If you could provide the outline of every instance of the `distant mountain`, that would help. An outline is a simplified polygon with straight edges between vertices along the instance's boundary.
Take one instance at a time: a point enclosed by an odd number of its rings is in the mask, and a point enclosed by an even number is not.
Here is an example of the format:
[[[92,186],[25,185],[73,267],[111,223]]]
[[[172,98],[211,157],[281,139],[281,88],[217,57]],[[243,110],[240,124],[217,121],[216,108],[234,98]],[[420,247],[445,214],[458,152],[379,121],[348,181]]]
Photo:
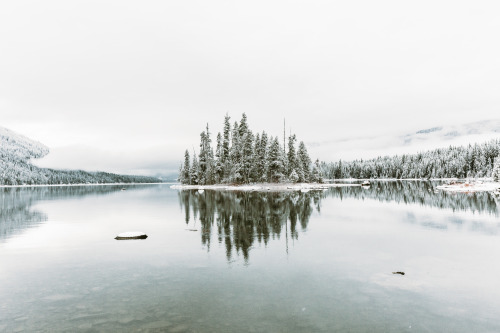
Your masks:
[[[411,133],[402,131],[398,133],[393,127],[372,130],[368,132],[348,137],[341,137],[327,141],[319,142],[309,142],[308,146],[313,156],[318,156],[327,161],[366,159],[375,158],[379,156],[390,156],[398,154],[412,154],[439,148],[445,148],[451,146],[465,146],[476,143],[483,143],[490,140],[500,139],[500,119],[493,119],[456,125],[434,124],[428,128],[418,129]]]
[[[400,138],[404,145],[419,144],[427,142],[435,144],[443,143],[444,144],[458,144],[473,143],[477,142],[477,139],[484,140],[500,137],[500,119],[495,120],[488,120],[456,125],[435,127],[427,129],[420,130],[415,133],[406,134]]]
[[[49,149],[42,144],[5,128],[0,127],[0,185],[23,185],[46,184],[87,184],[106,183],[146,183],[159,182],[160,180],[154,177],[120,175],[104,172],[88,172],[80,170],[57,170],[37,167],[31,163],[31,159],[41,158],[49,153]]]

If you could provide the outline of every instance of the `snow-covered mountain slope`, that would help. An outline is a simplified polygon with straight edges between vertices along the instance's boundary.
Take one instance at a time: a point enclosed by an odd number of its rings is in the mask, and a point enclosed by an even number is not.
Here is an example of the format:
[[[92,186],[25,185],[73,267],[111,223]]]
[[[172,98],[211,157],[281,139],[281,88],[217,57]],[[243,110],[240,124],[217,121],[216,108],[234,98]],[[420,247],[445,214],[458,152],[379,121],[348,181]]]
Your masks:
[[[49,153],[48,147],[36,141],[30,139],[22,135],[3,127],[0,127],[0,157],[2,161],[9,160],[9,161],[26,162],[33,158],[41,158]]]
[[[36,166],[31,163],[32,159],[43,157],[49,153],[49,149],[42,144],[5,128],[0,127],[0,185],[64,184],[116,183],[146,183],[157,182],[160,180],[153,177],[120,175],[102,172],[88,172],[80,170],[58,170],[42,168]]]

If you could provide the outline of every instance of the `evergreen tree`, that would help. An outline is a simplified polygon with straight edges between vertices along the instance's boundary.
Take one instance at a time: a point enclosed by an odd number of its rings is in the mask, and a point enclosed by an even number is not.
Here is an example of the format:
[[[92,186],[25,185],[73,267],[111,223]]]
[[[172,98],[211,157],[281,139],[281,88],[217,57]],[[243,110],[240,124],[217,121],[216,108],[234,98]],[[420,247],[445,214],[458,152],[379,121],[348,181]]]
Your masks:
[[[500,182],[500,156],[495,159],[494,166],[492,172],[492,177],[494,181],[499,182]]]
[[[268,163],[269,180],[272,182],[279,182],[284,181],[285,177],[284,175],[283,150],[282,150],[277,137],[271,139],[271,144],[269,150],[268,159]]]
[[[259,156],[261,155],[260,151],[261,147],[261,142],[259,133],[257,133],[255,137],[253,148],[252,157],[250,177],[253,182],[258,182],[260,177],[261,173],[259,169]]]
[[[310,170],[311,160],[309,156],[305,145],[303,141],[301,141],[298,148],[297,155],[298,165],[299,163],[302,175],[302,179],[299,180],[302,182],[306,182],[310,181],[311,176],[310,174]]]
[[[242,119],[241,119],[238,131],[239,133],[240,138],[241,138],[247,133],[249,129],[247,121],[247,117],[245,113],[242,114]]]
[[[299,177],[297,171],[296,173],[296,169],[293,169],[289,177],[289,180],[293,183],[297,183],[299,181]]]
[[[223,177],[223,147],[222,138],[220,132],[217,135],[217,143],[215,157],[215,181],[216,183],[220,183]]]
[[[260,181],[266,182],[270,181],[268,175],[269,174],[267,160],[268,162],[268,138],[267,134],[264,130],[262,133],[260,144],[259,155],[257,158],[258,163],[258,167],[257,169],[260,176],[259,182]]]
[[[314,182],[321,183],[323,183],[323,178],[320,164],[319,159],[317,159],[314,164],[311,176],[311,180]]]
[[[251,175],[253,160],[254,162],[253,153],[254,149],[253,144],[253,135],[248,129],[242,138],[242,154],[241,167],[243,179],[244,183],[248,183],[252,181]]]
[[[200,135],[201,140],[200,141],[199,166],[200,171],[199,174],[199,181],[198,179],[200,185],[211,184],[214,182],[215,176],[215,168],[213,156],[213,151],[211,147],[211,140],[210,136],[209,127],[207,123],[206,130],[207,131],[203,131]]]
[[[182,167],[182,170],[179,181],[182,183],[189,184],[191,183],[190,176],[190,156],[188,150],[186,150],[185,153],[185,158],[184,163]]]
[[[198,179],[199,181],[199,166],[196,154],[193,154],[193,161],[191,165],[190,174],[189,178],[191,179],[190,184],[194,185],[198,185],[199,184]]]
[[[230,149],[230,133],[231,129],[230,122],[230,118],[227,113],[224,120],[223,139],[222,148],[221,161],[223,165],[229,157]]]
[[[287,164],[287,175],[291,176],[291,173],[295,171],[296,176],[298,177],[297,172],[298,166],[296,153],[295,148],[296,135],[290,135],[288,139],[288,143]]]

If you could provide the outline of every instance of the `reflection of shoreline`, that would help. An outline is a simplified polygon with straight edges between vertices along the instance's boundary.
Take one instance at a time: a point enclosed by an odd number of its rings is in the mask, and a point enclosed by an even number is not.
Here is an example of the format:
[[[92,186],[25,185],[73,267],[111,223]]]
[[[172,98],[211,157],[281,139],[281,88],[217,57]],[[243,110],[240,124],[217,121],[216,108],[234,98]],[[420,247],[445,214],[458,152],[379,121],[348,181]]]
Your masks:
[[[77,185],[64,186],[59,185],[45,186],[6,186],[0,188],[0,241],[7,239],[14,235],[22,233],[26,229],[34,227],[48,220],[48,216],[44,213],[37,210],[32,210],[32,206],[38,202],[44,200],[49,200],[88,196],[91,195],[105,195],[120,191],[124,188],[124,184],[115,185],[105,184],[101,184],[107,186],[102,186],[94,184],[90,184],[85,186]],[[141,184],[130,186],[127,183],[127,188],[131,189],[150,187],[149,185]]]
[[[437,191],[437,189],[441,183],[429,181],[411,181],[413,182],[401,181],[390,182],[382,181],[372,181],[370,188],[343,188],[333,189],[328,191],[328,196],[338,197],[341,199],[351,197],[357,199],[363,199],[367,198],[380,201],[401,203],[406,204],[417,204],[424,206],[435,207],[441,209],[450,209],[453,211],[469,211],[475,213],[487,213],[495,216],[499,216],[499,201],[497,197],[489,192],[479,192],[471,193],[459,192]]]
[[[268,191],[280,191],[288,192],[306,190],[322,190],[335,187],[358,187],[362,184],[339,184],[327,183],[323,184],[315,183],[258,183],[256,184],[233,185],[229,184],[205,185],[185,185],[177,184],[170,186],[171,189],[186,190],[218,190],[241,191],[259,191],[263,192]]]
[[[174,184],[172,183],[105,183],[99,184],[95,183],[97,184],[44,184],[22,185],[0,185],[0,188],[20,188],[43,187],[68,187],[89,186],[112,186],[123,185],[130,186],[153,185],[163,185]]]

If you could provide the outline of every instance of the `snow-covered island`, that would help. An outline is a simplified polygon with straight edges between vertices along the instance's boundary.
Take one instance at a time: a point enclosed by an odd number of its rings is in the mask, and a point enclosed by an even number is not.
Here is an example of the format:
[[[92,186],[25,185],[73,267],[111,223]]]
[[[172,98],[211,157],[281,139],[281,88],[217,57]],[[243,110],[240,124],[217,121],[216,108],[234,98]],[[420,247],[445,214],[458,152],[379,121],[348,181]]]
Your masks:
[[[297,137],[293,134],[289,134],[287,145],[285,141],[285,136],[270,136],[264,131],[260,133],[253,133],[249,126],[244,112],[240,122],[235,122],[231,127],[230,118],[227,114],[224,120],[223,131],[218,133],[216,137],[215,152],[212,146],[211,134],[207,123],[206,129],[200,133],[200,149],[198,154],[194,150],[191,158],[189,150],[185,150],[184,161],[180,167],[178,180],[184,186],[194,188],[207,185],[219,188],[228,186],[221,184],[242,184],[237,188],[288,188],[287,182],[294,186],[304,188],[304,185],[293,185],[301,183],[323,183],[323,177],[320,162],[317,158],[313,164],[303,140],[296,145]],[[251,184],[276,184],[280,185],[253,185]],[[321,185],[307,185],[316,188]]]

